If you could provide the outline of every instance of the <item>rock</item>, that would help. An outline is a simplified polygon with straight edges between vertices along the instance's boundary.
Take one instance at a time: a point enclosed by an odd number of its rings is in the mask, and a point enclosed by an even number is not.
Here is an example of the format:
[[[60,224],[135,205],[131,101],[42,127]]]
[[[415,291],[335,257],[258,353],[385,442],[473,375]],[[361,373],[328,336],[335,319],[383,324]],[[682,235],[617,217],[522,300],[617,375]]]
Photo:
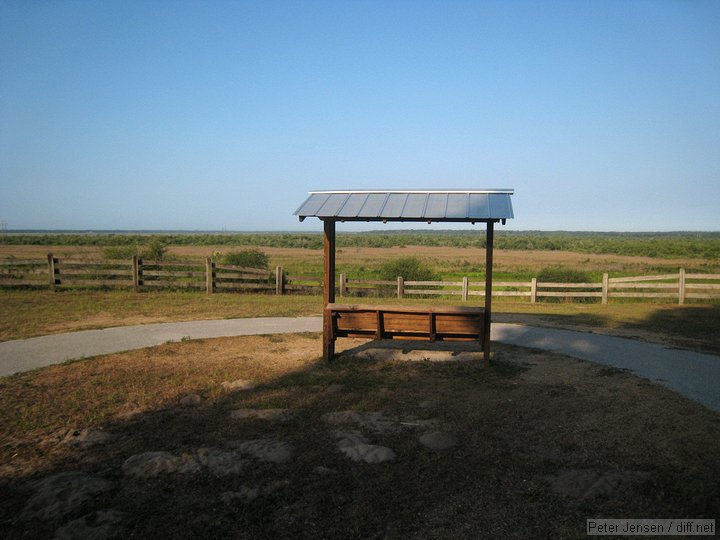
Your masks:
[[[113,439],[114,435],[103,431],[98,428],[76,429],[78,428],[60,428],[51,432],[47,437],[43,438],[42,442],[47,442],[51,444],[69,444],[75,447],[82,448],[86,448],[105,443]]]
[[[356,432],[336,432],[335,435],[338,440],[338,447],[340,451],[353,461],[358,462],[363,461],[367,463],[380,463],[394,460],[397,456],[391,449],[383,446],[369,444],[367,440],[360,434]]]
[[[322,420],[333,425],[354,424],[362,428],[371,429],[377,432],[386,432],[396,430],[400,428],[399,420],[395,417],[387,417],[385,413],[372,411],[363,412],[351,411],[330,412],[321,416]]]
[[[200,471],[200,465],[194,456],[187,454],[178,457],[168,452],[158,451],[160,452],[147,452],[132,456],[125,461],[122,467],[123,472],[127,475],[137,478],[147,478],[154,477],[163,473],[192,473]]]
[[[292,412],[288,409],[238,409],[231,411],[230,416],[234,419],[255,419],[273,421],[280,421],[280,422],[289,420],[292,416]]]
[[[200,448],[197,452],[197,457],[200,464],[208,469],[210,473],[218,477],[222,477],[240,473],[247,462],[236,452],[229,452],[213,448]]]
[[[107,511],[99,511],[88,514],[70,522],[56,531],[54,540],[75,540],[79,539],[90,540],[112,540],[119,539],[123,537],[121,525],[124,515],[120,512],[113,510]]]
[[[328,386],[323,392],[323,393],[328,394],[334,394],[339,392],[343,390],[344,389],[344,385],[342,384],[336,383]]]
[[[220,497],[225,504],[232,505],[235,501],[246,502],[250,502],[256,499],[260,496],[267,496],[284,487],[289,485],[289,481],[285,480],[274,481],[261,488],[253,488],[243,485],[241,486],[239,491],[232,492],[232,491],[222,493]]]
[[[188,407],[200,405],[202,402],[202,397],[198,394],[192,393],[186,395],[179,400],[179,404],[182,406]]]
[[[288,461],[293,457],[294,453],[292,446],[285,442],[272,439],[258,439],[249,441],[235,443],[236,448],[241,452],[251,455],[257,459],[264,461],[278,463],[284,463]]]
[[[451,448],[458,444],[458,438],[454,433],[445,431],[432,431],[434,432],[429,432],[422,435],[418,438],[420,443],[433,450],[443,450]]]
[[[96,498],[112,489],[112,484],[108,481],[100,478],[88,476],[80,472],[75,471],[61,473],[33,482],[34,494],[27,502],[22,513],[23,519],[29,519],[56,520],[70,514],[78,512],[95,501]]]
[[[257,385],[257,383],[251,380],[246,380],[240,379],[231,382],[225,381],[221,383],[222,388],[229,391],[245,391],[254,389]]]
[[[419,407],[425,409],[435,409],[437,408],[439,404],[437,401],[433,400],[425,400],[419,403]]]

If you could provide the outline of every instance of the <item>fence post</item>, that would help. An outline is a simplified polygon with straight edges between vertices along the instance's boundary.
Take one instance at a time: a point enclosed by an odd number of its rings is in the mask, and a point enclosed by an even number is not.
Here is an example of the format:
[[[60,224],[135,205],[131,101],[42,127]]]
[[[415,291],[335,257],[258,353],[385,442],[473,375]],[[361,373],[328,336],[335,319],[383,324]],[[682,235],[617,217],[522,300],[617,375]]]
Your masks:
[[[140,291],[140,281],[139,262],[139,258],[137,254],[132,256],[132,271],[133,291],[137,293]]]
[[[530,295],[531,303],[536,303],[537,299],[537,278],[533,277],[531,280],[530,291]]]
[[[398,276],[397,279],[397,298],[401,300],[404,296],[404,279],[402,276]]]
[[[56,290],[56,284],[59,284],[59,278],[57,277],[59,273],[59,268],[56,267],[56,260],[59,264],[59,260],[54,258],[52,253],[48,253],[47,257],[48,263],[49,284],[51,292]]]
[[[469,281],[467,276],[465,276],[464,278],[463,276],[462,287],[462,301],[465,302],[468,300],[469,288]]]
[[[210,257],[206,257],[206,290],[207,294],[213,294],[215,287],[215,264]]]
[[[604,272],[602,282],[602,304],[604,305],[608,304],[609,290],[609,274]]]
[[[276,266],[275,273],[276,291],[276,295],[284,295],[284,275],[282,266]]]
[[[682,305],[685,303],[686,285],[686,276],[684,268],[680,268],[679,273],[679,293],[678,291],[679,299],[679,304]]]
[[[344,297],[346,293],[346,275],[345,273],[341,273],[339,279],[339,295],[340,297]]]

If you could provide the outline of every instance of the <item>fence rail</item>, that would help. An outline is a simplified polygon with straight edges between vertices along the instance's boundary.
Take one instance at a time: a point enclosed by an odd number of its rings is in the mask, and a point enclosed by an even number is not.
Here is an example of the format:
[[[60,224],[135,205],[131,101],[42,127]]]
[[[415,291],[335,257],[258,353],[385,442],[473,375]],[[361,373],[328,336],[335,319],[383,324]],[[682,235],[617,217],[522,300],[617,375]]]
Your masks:
[[[210,294],[220,292],[261,292],[280,295],[294,293],[317,294],[322,292],[323,276],[301,275],[287,275],[279,265],[273,272],[262,269],[216,264],[209,257],[204,261],[154,261],[133,257],[131,261],[64,259],[48,254],[46,260],[0,260],[0,286],[5,288],[20,287],[49,288],[53,290],[84,287],[131,288],[135,291],[166,289],[204,290]],[[681,268],[678,273],[627,277],[610,277],[606,272],[599,283],[566,283],[538,282],[535,277],[528,281],[497,281],[493,283],[492,297],[511,297],[526,298],[532,303],[549,299],[589,299],[606,304],[612,299],[635,298],[676,300],[680,305],[689,300],[720,300],[720,274],[690,273]],[[485,281],[470,281],[467,276],[458,280],[428,281],[406,280],[402,277],[392,280],[380,280],[348,278],[346,274],[339,274],[338,291],[340,297],[365,296],[436,296],[459,297],[466,302],[470,297],[485,296]]]

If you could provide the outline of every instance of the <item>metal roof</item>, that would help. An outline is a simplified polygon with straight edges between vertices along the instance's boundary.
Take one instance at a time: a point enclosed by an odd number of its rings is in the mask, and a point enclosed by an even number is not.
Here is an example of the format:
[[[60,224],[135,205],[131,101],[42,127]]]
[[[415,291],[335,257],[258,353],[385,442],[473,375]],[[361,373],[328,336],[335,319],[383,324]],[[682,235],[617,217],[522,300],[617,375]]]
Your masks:
[[[302,221],[307,217],[317,217],[323,220],[350,221],[423,221],[468,222],[504,220],[514,217],[511,202],[512,189],[459,189],[455,190],[369,190],[311,191],[307,199],[294,214]]]

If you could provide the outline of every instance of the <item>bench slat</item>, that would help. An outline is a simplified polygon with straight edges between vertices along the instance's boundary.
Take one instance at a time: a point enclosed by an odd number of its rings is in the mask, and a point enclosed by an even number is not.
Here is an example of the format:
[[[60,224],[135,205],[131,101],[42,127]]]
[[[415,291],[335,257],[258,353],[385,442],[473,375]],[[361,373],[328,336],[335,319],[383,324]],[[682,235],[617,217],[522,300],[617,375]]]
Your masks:
[[[333,321],[333,338],[342,337],[365,337],[379,339],[390,338],[439,340],[448,339],[460,339],[483,340],[485,311],[481,308],[473,308],[449,306],[381,306],[336,304],[332,303],[327,305]]]

